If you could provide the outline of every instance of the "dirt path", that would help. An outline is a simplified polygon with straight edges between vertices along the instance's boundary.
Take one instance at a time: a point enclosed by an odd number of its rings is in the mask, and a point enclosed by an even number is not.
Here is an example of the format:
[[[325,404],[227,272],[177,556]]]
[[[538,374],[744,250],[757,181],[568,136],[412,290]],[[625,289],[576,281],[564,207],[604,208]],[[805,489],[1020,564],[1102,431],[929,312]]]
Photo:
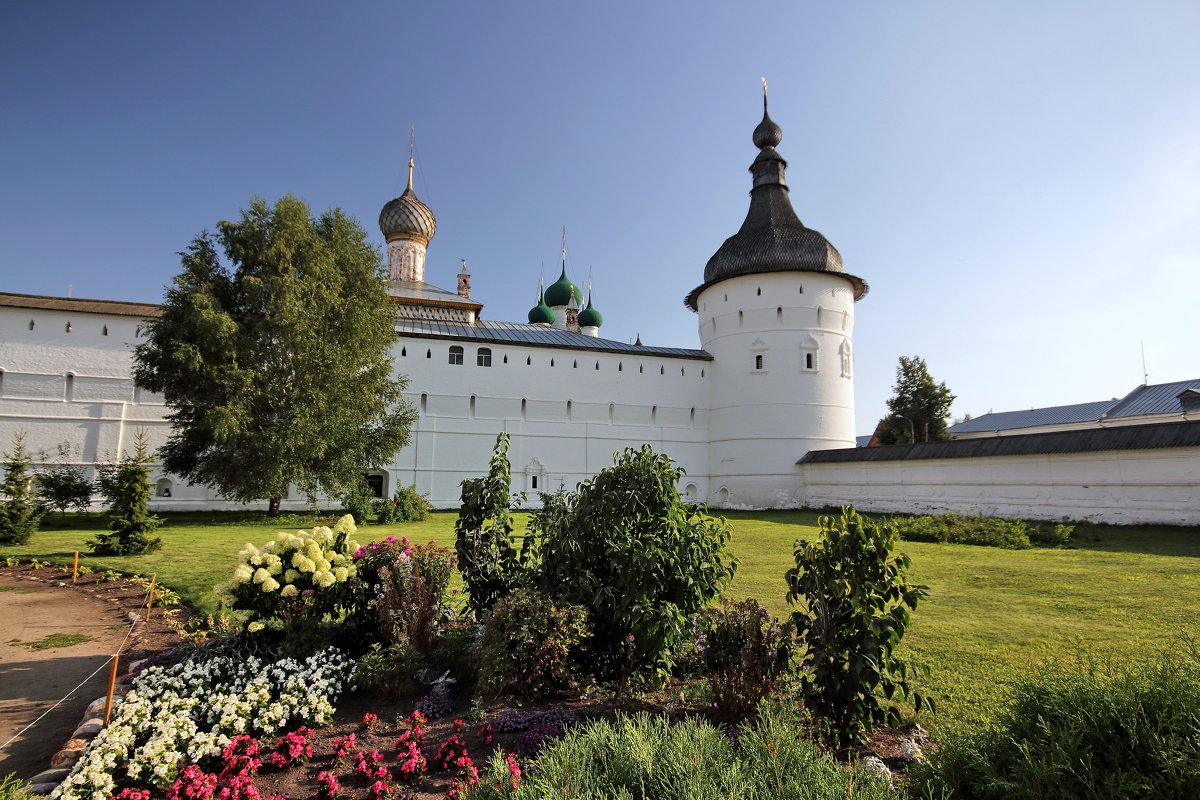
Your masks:
[[[37,571],[7,569],[0,571],[0,747],[64,696],[69,697],[24,734],[0,750],[0,775],[12,773],[26,779],[48,768],[50,760],[77,727],[89,702],[105,694],[109,671],[103,668],[125,639],[131,625],[126,613],[141,604],[142,589],[119,582],[100,584],[91,579],[71,587],[69,576],[47,567]],[[127,642],[122,664],[178,641],[168,627],[152,619]],[[89,640],[69,646],[33,649],[17,643],[41,640],[52,634],[80,634]],[[79,689],[75,688],[98,668],[102,668]]]

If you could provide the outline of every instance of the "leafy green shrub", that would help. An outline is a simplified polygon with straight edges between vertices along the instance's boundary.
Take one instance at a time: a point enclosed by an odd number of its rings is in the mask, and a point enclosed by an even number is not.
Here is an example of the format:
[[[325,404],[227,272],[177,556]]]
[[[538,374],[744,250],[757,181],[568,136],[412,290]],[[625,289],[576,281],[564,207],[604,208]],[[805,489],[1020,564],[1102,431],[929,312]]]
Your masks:
[[[0,486],[0,494],[4,498],[0,505],[0,545],[14,545],[25,544],[38,529],[44,510],[35,498],[32,486],[33,477],[30,471],[31,460],[24,447],[24,433],[15,435],[12,451],[4,455],[4,478]]]
[[[433,673],[439,675],[449,670],[460,683],[475,681],[479,664],[479,626],[468,620],[447,620],[440,629],[429,651],[422,657],[422,663]]]
[[[244,614],[245,632],[252,634],[266,631],[300,653],[323,644],[318,630],[326,620],[337,618],[351,610],[354,595],[352,590],[357,570],[351,555],[359,547],[351,538],[356,531],[352,516],[344,515],[332,529],[323,526],[293,534],[282,532],[261,548],[248,543],[238,555],[239,561],[230,583],[217,589],[226,606]]]
[[[997,518],[946,513],[936,515],[891,517],[887,522],[896,528],[903,540],[990,546],[1008,549],[1026,549],[1035,544],[1048,547],[1059,547],[1067,545],[1074,530],[1074,525],[1030,522],[1019,519]]]
[[[462,481],[460,512],[455,524],[456,542],[455,551],[466,591],[469,608],[480,618],[498,600],[523,582],[525,571],[511,540],[513,528],[511,514],[514,499],[510,493],[510,467],[507,455],[509,436],[507,432],[500,432],[489,463],[488,476]]]
[[[723,732],[707,722],[688,718],[674,725],[662,716],[620,715],[613,721],[590,721],[574,727],[561,739],[546,746],[538,757],[536,768],[527,770],[516,780],[504,753],[498,750],[480,770],[481,779],[468,796],[474,800],[546,800],[565,797],[610,800],[641,798],[677,798],[759,800],[898,800],[902,795],[881,783],[863,783],[808,741],[797,722],[784,712],[764,710],[754,726],[744,731],[736,746]]]
[[[378,569],[378,582],[376,586],[376,604],[381,630],[385,639],[395,645],[407,643],[420,655],[428,652],[433,641],[438,623],[443,613],[445,593],[455,566],[455,557],[452,551],[431,541],[424,545],[416,545],[400,553],[392,562]]]
[[[399,487],[391,499],[380,498],[373,501],[373,509],[380,525],[400,522],[422,521],[428,517],[431,506],[426,496],[418,493],[415,486]]]
[[[419,658],[412,646],[407,643],[384,645],[376,644],[357,660],[356,679],[360,686],[381,690],[390,697],[395,697],[412,683],[412,677],[418,668]]]
[[[161,538],[149,538],[162,523],[162,519],[150,514],[149,503],[154,491],[149,481],[149,465],[152,461],[143,430],[139,429],[136,435],[134,452],[126,454],[107,477],[105,493],[110,499],[110,532],[98,534],[86,543],[95,555],[114,555],[123,556],[143,554],[157,550],[161,545]]]
[[[537,698],[568,686],[579,672],[575,658],[589,636],[586,609],[580,606],[556,603],[545,596],[529,590],[518,590],[497,601],[485,619],[481,650],[481,686],[487,691]]]
[[[351,515],[356,525],[363,525],[367,524],[374,510],[374,504],[376,500],[370,488],[364,485],[351,490],[342,495],[341,500],[343,514]]]
[[[978,517],[948,513],[938,515],[890,518],[888,522],[904,540],[989,546],[1010,549],[1025,549],[1031,546],[1028,527],[1024,521],[1017,519],[1009,519]]]
[[[892,527],[874,524],[848,507],[837,521],[828,516],[819,517],[820,537],[814,542],[797,541],[794,549],[795,567],[787,571],[788,603],[802,602],[804,607],[791,615],[807,652],[801,662],[801,694],[808,708],[820,718],[823,735],[843,746],[863,741],[863,733],[880,723],[899,723],[899,709],[876,694],[881,691],[889,701],[896,695],[912,699],[917,711],[934,704],[909,682],[909,665],[894,655],[919,600],[927,595],[927,587],[908,583],[906,575],[911,560],[904,554],[894,555],[896,532]]]
[[[1034,525],[1029,534],[1032,543],[1047,547],[1065,547],[1069,545],[1075,528],[1073,524],[1057,524],[1041,523]]]
[[[724,598],[720,606],[707,608],[695,618],[696,647],[714,698],[722,708],[739,715],[751,711],[766,697],[775,691],[780,680],[788,674],[795,645],[795,624],[789,620],[784,622],[768,616],[768,612],[753,599],[736,602]]]
[[[49,465],[39,471],[36,477],[37,495],[45,506],[55,509],[64,516],[71,507],[81,512],[87,510],[96,486],[84,476],[83,468],[67,462],[72,455],[69,445],[64,442],[57,446],[57,462]]]
[[[1132,666],[1077,669],[1054,668],[1018,678],[1012,686],[1012,703],[989,728],[948,736],[929,757],[929,765],[918,773],[919,782],[927,795],[971,800],[1055,798],[1190,799],[1200,797],[1200,660],[1194,654],[1166,656],[1157,662]]]
[[[667,456],[656,454],[648,445],[617,454],[614,465],[579,485],[577,492],[567,496],[564,507],[545,519],[539,547],[540,568],[535,578],[542,592],[550,597],[588,608],[594,638],[589,650],[589,666],[598,677],[620,677],[632,670],[648,670],[660,682],[671,671],[672,656],[685,639],[688,618],[711,603],[734,575],[737,563],[727,547],[731,528],[725,520],[706,518],[701,507],[684,503],[676,487],[684,473]]]

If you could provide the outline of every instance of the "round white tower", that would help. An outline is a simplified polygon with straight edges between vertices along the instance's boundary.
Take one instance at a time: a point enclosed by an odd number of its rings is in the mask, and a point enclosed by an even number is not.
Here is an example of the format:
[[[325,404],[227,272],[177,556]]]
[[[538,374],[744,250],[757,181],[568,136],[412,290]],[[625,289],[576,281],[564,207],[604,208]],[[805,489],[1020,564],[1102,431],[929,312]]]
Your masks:
[[[750,207],[740,231],[725,241],[705,267],[704,283],[689,294],[684,303],[698,313],[701,344],[714,357],[710,383],[709,503],[715,506],[759,508],[794,505],[800,486],[797,462],[808,450],[854,447],[853,370],[852,338],[855,301],[867,292],[866,282],[843,271],[840,254],[819,232],[803,226],[791,206],[784,174],[787,164],[774,148],[782,139],[782,131],[768,116],[764,91],[764,117],[752,136],[760,152],[750,168],[753,178]]]

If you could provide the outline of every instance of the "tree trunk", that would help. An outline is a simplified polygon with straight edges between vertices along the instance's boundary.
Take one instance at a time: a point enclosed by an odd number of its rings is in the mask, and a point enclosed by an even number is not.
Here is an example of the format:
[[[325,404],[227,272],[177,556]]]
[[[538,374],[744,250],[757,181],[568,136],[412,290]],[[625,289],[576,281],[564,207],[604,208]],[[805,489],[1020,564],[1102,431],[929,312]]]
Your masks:
[[[268,517],[278,517],[280,513],[281,497],[273,497],[269,499]]]

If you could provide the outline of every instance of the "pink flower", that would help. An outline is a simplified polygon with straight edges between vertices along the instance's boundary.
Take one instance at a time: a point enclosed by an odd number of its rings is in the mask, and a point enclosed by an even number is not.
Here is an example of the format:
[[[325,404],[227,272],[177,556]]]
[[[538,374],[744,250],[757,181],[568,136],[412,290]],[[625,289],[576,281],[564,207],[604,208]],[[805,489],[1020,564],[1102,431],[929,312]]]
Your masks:
[[[316,800],[330,800],[339,794],[341,787],[336,775],[327,771],[320,771],[316,777],[319,787],[316,796]]]
[[[364,714],[361,725],[365,731],[372,731],[378,723],[378,715],[369,712]]]

